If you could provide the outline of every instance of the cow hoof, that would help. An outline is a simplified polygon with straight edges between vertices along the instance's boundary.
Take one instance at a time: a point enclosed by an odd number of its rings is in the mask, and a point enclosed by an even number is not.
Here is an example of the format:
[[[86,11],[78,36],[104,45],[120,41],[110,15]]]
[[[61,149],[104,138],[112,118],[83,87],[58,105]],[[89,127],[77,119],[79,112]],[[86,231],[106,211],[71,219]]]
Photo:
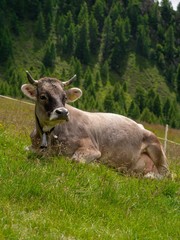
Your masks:
[[[151,172],[150,172],[146,174],[145,173],[144,178],[154,179],[158,179],[159,180],[163,179],[163,176],[157,173]]]

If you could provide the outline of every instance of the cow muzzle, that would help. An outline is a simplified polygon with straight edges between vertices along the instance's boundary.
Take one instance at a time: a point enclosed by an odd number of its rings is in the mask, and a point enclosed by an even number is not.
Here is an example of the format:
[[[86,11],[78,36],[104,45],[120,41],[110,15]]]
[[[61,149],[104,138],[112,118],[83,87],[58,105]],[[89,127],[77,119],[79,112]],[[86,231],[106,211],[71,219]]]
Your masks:
[[[62,121],[60,120],[68,121],[69,119],[69,113],[67,109],[63,107],[58,108],[54,109],[50,116],[50,121]]]

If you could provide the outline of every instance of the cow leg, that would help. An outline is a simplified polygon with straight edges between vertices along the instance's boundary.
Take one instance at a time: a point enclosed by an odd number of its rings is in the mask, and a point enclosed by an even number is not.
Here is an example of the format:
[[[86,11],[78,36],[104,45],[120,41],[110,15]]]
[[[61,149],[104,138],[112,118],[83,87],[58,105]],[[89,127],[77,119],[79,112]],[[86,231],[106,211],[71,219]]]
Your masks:
[[[141,157],[135,162],[134,166],[131,166],[131,170],[136,173],[143,174],[143,175],[149,173],[147,172],[151,172],[158,173],[158,172],[153,162],[147,154],[143,153],[139,156]]]
[[[169,171],[167,162],[166,157],[160,145],[161,144],[154,143],[156,144],[149,144],[151,145],[147,146],[146,151],[147,154],[153,162],[155,166],[157,169],[158,173],[162,176],[169,176],[170,172],[169,174]]]
[[[75,152],[72,157],[72,159],[78,162],[87,163],[89,163],[101,157],[101,152],[96,149],[93,148],[81,147],[79,148],[75,151]]]

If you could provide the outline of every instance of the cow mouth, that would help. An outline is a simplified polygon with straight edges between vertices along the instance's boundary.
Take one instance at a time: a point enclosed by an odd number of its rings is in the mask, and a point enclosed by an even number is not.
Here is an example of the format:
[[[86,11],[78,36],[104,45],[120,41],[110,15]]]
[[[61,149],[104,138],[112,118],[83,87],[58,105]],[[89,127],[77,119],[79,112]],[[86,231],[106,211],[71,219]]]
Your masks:
[[[69,120],[69,114],[68,110],[67,110],[64,108],[56,108],[50,115],[49,120],[52,122],[59,122],[57,123],[67,121]]]
[[[64,117],[60,116],[62,117],[56,116],[50,116],[49,120],[51,121],[49,122],[54,122],[55,124],[55,122],[59,123],[64,122],[68,122],[69,120],[69,116],[62,116]]]

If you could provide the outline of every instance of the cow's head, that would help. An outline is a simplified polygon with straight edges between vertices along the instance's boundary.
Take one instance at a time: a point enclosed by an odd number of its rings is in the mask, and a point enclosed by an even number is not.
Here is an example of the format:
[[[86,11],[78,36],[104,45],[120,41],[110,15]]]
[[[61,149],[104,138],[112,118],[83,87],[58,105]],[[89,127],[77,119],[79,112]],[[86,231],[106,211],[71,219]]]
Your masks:
[[[66,90],[64,88],[73,82],[76,76],[75,76],[66,82],[62,82],[58,79],[45,77],[38,80],[34,80],[30,74],[26,71],[30,84],[26,84],[22,85],[21,89],[24,94],[31,99],[35,100],[35,113],[43,132],[47,132],[51,130],[57,124],[66,121],[68,121],[69,117],[69,113],[65,105],[65,103],[69,102],[73,102],[82,96],[82,91],[78,88],[73,88]]]

